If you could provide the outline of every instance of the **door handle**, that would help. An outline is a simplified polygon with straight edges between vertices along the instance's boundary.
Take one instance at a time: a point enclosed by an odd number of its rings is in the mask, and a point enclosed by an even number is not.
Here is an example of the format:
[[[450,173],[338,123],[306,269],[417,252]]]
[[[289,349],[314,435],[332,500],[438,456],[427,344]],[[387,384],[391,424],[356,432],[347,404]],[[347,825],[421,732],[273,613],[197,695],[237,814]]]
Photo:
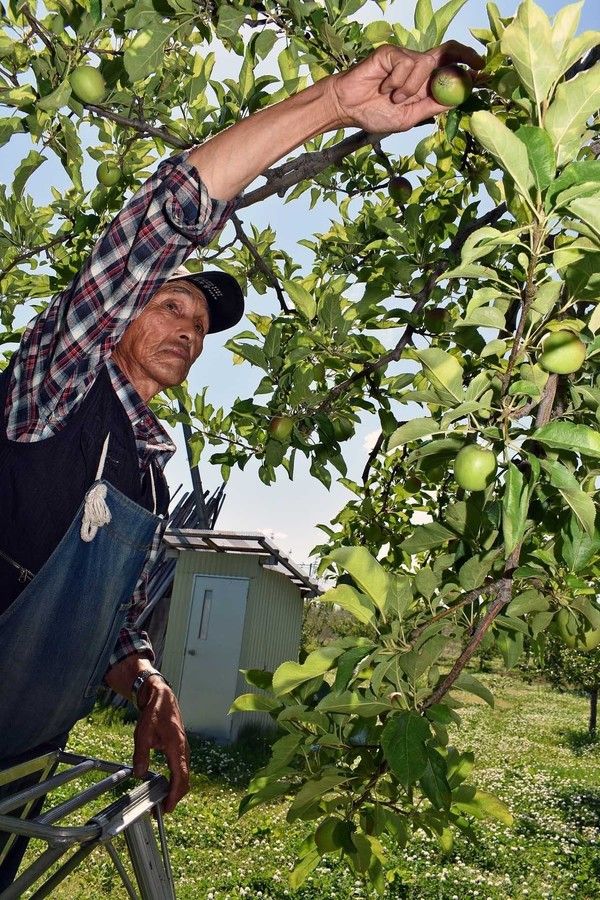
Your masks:
[[[196,651],[195,649],[191,649],[187,651],[188,653],[188,655],[194,656],[196,655]]]

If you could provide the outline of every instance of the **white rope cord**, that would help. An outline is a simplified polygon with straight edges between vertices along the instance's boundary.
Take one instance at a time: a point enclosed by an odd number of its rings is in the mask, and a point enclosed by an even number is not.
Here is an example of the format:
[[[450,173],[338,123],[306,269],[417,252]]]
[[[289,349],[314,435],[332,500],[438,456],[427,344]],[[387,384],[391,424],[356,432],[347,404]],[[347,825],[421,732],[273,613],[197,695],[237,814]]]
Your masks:
[[[109,523],[112,517],[106,502],[107,489],[105,484],[100,483],[105,464],[110,436],[110,432],[105,439],[94,483],[86,496],[80,535],[85,542],[92,542],[99,528]]]

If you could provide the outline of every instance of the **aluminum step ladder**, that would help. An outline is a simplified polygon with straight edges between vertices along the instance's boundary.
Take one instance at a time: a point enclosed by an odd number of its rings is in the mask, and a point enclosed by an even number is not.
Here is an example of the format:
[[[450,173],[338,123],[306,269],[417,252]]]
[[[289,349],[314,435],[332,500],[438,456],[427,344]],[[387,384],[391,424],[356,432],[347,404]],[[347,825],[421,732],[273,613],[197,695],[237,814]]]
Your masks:
[[[0,798],[0,831],[11,835],[0,855],[0,863],[18,834],[46,841],[47,847],[0,895],[0,900],[15,900],[47,874],[57,861],[69,853],[68,858],[31,894],[29,900],[46,897],[97,847],[106,848],[132,900],[176,900],[160,803],[168,792],[168,780],[161,775],[149,773],[145,780],[128,788],[127,781],[134,782],[132,767],[64,751],[54,750],[39,757],[0,771],[0,787],[7,791],[11,784],[26,781],[31,785]],[[86,805],[104,795],[108,798],[116,787],[126,791],[107,806],[89,817],[82,826],[61,824],[61,820],[77,811],[84,811]],[[137,886],[137,891],[113,843],[113,839],[121,833],[124,837]],[[72,782],[75,794],[47,809],[54,790]],[[39,816],[29,819],[25,818],[35,800],[47,794],[46,808]],[[77,786],[75,781],[85,775],[100,778],[86,787]],[[155,817],[160,843],[159,851],[151,816]],[[56,774],[51,774],[58,765],[65,766]],[[10,812],[21,809],[22,818]]]

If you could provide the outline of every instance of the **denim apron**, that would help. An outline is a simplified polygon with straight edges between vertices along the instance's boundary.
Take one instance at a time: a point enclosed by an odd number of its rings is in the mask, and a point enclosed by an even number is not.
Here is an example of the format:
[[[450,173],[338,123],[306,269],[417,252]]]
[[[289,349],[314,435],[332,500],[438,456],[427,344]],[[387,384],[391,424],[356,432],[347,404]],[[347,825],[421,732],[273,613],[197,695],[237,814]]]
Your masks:
[[[91,710],[121,629],[124,625],[131,598],[161,517],[156,514],[156,495],[151,466],[154,512],[150,512],[127,497],[102,477],[110,434],[105,441],[95,481],[86,494],[69,528],[41,568],[0,618],[0,762],[63,734]]]

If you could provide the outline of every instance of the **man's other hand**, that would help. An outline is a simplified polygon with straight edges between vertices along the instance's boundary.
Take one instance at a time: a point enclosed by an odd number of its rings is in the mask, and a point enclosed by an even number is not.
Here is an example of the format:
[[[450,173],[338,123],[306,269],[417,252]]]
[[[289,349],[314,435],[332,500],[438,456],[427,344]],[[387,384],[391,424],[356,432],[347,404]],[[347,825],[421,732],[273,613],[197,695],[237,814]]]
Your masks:
[[[140,712],[134,735],[134,746],[133,765],[135,777],[142,777],[149,770],[151,750],[159,750],[164,753],[170,773],[170,790],[161,807],[165,813],[172,812],[179,801],[189,790],[189,775],[190,749],[187,741],[178,703],[173,691],[160,678],[149,678],[141,688],[139,698]]]
[[[328,81],[330,99],[341,127],[358,127],[372,133],[389,133],[406,131],[431,117],[447,111],[448,107],[438,104],[429,93],[429,80],[435,68],[454,63],[463,63],[475,70],[481,68],[484,61],[473,49],[454,41],[449,41],[424,53],[393,45],[385,45],[378,48],[365,59],[347,71],[331,77]]]

